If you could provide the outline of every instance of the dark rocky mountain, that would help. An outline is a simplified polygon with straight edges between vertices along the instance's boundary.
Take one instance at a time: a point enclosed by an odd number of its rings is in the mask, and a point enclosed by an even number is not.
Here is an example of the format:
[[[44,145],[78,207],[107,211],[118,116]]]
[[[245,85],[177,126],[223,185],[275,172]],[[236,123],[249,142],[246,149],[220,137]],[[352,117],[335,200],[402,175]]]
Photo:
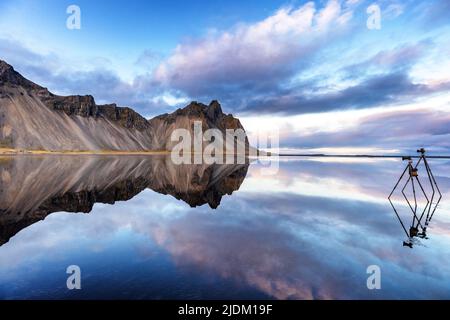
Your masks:
[[[170,150],[176,143],[170,141],[171,134],[174,129],[183,128],[192,131],[194,121],[202,121],[203,131],[215,127],[225,134],[226,129],[243,129],[240,121],[232,116],[223,113],[220,104],[216,101],[212,101],[209,105],[193,102],[187,106],[172,113],[158,116],[149,121],[128,107],[119,107],[115,104],[97,105],[93,97],[89,95],[59,96],[23,77],[11,66],[5,62],[0,60],[0,148],[7,148],[31,150],[64,151],[91,151],[106,150],[129,151],[153,151]]]
[[[4,244],[19,231],[55,212],[80,212],[89,213],[95,203],[113,204],[117,201],[127,201],[147,188],[162,194],[171,195],[193,207],[207,204],[212,208],[218,207],[224,195],[230,195],[240,187],[247,173],[248,164],[238,165],[174,165],[170,157],[160,156],[49,156],[37,157],[36,156],[0,157],[0,245]]]

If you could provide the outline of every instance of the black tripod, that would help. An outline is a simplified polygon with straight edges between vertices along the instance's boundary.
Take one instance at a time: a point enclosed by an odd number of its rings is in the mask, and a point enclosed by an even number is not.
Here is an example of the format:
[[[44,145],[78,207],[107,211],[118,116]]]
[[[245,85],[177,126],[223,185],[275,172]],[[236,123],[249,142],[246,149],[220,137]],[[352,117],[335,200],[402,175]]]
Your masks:
[[[408,240],[403,242],[403,245],[412,248],[414,237],[426,238],[426,229],[434,214],[442,197],[442,196],[427,160],[425,156],[425,151],[423,148],[416,151],[420,153],[419,160],[415,166],[413,166],[413,162],[411,157],[402,157],[403,162],[407,159],[408,163],[390,194],[388,199],[406,235]],[[412,213],[412,222],[408,232],[392,200],[392,196],[407,172],[408,172],[408,178],[401,191],[401,192],[409,207]],[[431,197],[428,197],[419,178],[419,166],[422,162],[424,164],[432,191]],[[416,193],[416,183],[426,200],[426,204],[419,217],[417,212],[418,204]],[[405,193],[405,190],[410,183],[412,191],[414,202],[413,206]],[[437,202],[433,204],[436,194],[436,190],[439,195]],[[424,223],[421,222],[426,212],[427,214]],[[418,231],[420,226],[421,232]]]

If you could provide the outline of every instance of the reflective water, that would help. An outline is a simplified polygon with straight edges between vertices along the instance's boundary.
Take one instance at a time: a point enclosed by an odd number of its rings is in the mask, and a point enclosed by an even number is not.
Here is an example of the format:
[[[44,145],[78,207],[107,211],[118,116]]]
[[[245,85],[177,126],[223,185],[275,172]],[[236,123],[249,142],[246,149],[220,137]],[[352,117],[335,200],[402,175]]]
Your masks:
[[[0,299],[40,298],[203,299],[309,299],[450,298],[450,162],[446,160],[429,160],[444,198],[427,230],[428,239],[415,239],[413,248],[402,246],[406,236],[386,199],[406,164],[397,159],[281,159],[277,174],[267,174],[266,165],[257,162],[238,166],[175,166],[167,159],[159,157],[49,156],[0,158]],[[66,286],[66,268],[70,265],[79,265],[82,273],[82,290],[68,290]],[[367,289],[367,268],[370,264],[381,267],[381,290]],[[407,227],[411,220],[406,206],[398,196],[395,200]]]

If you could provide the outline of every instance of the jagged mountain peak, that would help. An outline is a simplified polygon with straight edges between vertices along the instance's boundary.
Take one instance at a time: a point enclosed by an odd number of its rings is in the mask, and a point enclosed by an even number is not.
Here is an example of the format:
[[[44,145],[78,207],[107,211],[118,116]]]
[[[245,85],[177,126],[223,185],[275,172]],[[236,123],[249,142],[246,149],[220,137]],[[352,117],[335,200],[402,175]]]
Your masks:
[[[192,121],[203,121],[203,129],[216,128],[224,132],[228,129],[243,128],[239,120],[230,114],[224,114],[218,101],[214,100],[208,105],[194,101],[185,107],[170,114],[164,114],[148,120],[132,109],[127,107],[119,107],[115,104],[97,105],[93,96],[83,95],[59,96],[23,77],[10,65],[0,59],[0,148],[6,148],[30,150],[65,151],[115,150],[128,151],[135,151],[158,150],[170,151],[175,143],[171,138],[172,131],[179,128],[192,129]]]
[[[223,112],[220,104],[217,100],[213,100],[209,105],[204,104],[200,102],[195,101],[191,101],[189,104],[182,108],[177,109],[177,110],[170,114],[166,113],[155,117],[154,119],[165,119],[168,121],[173,121],[174,118],[181,116],[186,116],[190,117],[199,118],[205,117],[212,121],[217,120],[224,116],[227,116]]]
[[[0,75],[1,75],[6,72],[12,72],[14,70],[12,66],[7,63],[3,60],[0,59]]]
[[[25,78],[19,73],[9,64],[3,60],[0,60],[0,85],[8,84],[11,85],[20,86],[26,89],[34,89],[39,90],[44,88]]]

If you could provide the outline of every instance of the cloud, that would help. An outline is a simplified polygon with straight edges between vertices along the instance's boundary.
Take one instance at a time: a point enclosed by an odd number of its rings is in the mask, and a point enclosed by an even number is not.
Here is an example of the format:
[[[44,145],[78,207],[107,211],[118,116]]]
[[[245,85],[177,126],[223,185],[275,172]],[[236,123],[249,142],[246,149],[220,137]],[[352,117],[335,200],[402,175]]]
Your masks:
[[[439,27],[448,25],[448,13],[450,10],[450,2],[448,1],[430,0],[432,1],[426,1],[412,6],[413,14],[417,16],[420,22],[422,22],[424,27],[428,29],[435,29]]]
[[[169,111],[184,104],[190,100],[207,101],[218,98],[226,109],[244,115],[265,113],[287,115],[324,112],[336,110],[359,109],[413,102],[416,98],[448,90],[450,81],[444,77],[440,84],[431,85],[433,79],[426,81],[421,78],[429,63],[435,60],[446,47],[439,46],[439,39],[430,34],[425,34],[425,39],[415,39],[392,48],[392,41],[376,36],[371,43],[367,43],[368,31],[364,28],[354,28],[367,17],[361,1],[345,1],[331,0],[322,4],[311,2],[298,6],[283,7],[266,18],[252,23],[241,23],[227,30],[213,30],[203,37],[187,40],[176,47],[171,55],[165,58],[155,50],[144,50],[134,61],[145,70],[131,81],[125,81],[104,61],[97,67],[87,68],[70,62],[57,54],[38,54],[16,42],[4,39],[0,40],[0,50],[3,58],[13,65],[27,77],[61,94],[91,94],[101,103],[112,102],[132,107],[147,117]],[[413,30],[421,20],[410,16],[422,7],[427,17],[445,7],[434,2],[430,5],[421,4],[416,7],[383,2],[383,10],[389,13],[392,21],[401,14],[402,25],[409,16]],[[397,27],[392,24],[387,27],[395,37]]]
[[[330,75],[313,77],[301,82],[290,88],[277,88],[263,95],[253,98],[242,112],[247,113],[277,113],[287,115],[324,112],[340,110],[371,108],[390,105],[412,103],[417,98],[437,93],[445,92],[450,89],[450,81],[423,83],[413,80],[409,74],[412,67],[421,59],[425,57],[427,53],[433,46],[433,41],[427,38],[416,43],[406,43],[393,48],[380,51],[362,61],[345,65],[334,73]],[[333,84],[329,83],[329,77],[333,77]]]
[[[347,77],[354,78],[361,77],[371,73],[378,72],[379,74],[381,70],[386,72],[401,71],[401,70],[406,71],[410,69],[415,63],[425,56],[426,52],[432,48],[432,42],[429,38],[415,43],[409,43],[401,45],[389,50],[382,50],[372,56],[364,61],[348,65],[343,67],[341,71],[345,72]]]
[[[135,64],[141,67],[145,67],[150,68],[155,66],[161,59],[162,55],[158,52],[154,50],[148,49],[146,49],[141,53],[137,59],[136,58]]]
[[[18,41],[0,38],[0,58],[10,64],[25,77],[47,88],[54,93],[62,95],[92,95],[98,103],[116,103],[121,106],[128,106],[148,117],[172,110],[171,103],[180,103],[184,101],[179,95],[172,95],[162,90],[150,82],[142,86],[139,76],[131,83],[124,81],[115,71],[108,68],[107,60],[97,58],[98,66],[94,68],[86,68],[76,64],[76,68],[68,61],[63,59],[55,53],[45,54],[38,53],[28,48]],[[139,59],[148,59],[149,52],[144,52]],[[157,99],[160,95],[163,99]],[[178,98],[169,99],[173,96]]]
[[[413,102],[416,98],[450,89],[450,80],[437,86],[410,76],[412,68],[428,58],[429,53],[437,48],[431,37],[401,44],[391,48],[382,48],[367,58],[368,48],[354,54],[352,60],[339,60],[338,50],[345,50],[346,46],[342,47],[343,41],[348,41],[351,47],[357,47],[352,44],[353,39],[364,39],[367,35],[360,29],[352,34],[348,32],[356,21],[351,21],[359,1],[329,1],[319,9],[316,4],[310,2],[298,7],[285,7],[263,20],[252,24],[241,24],[228,31],[215,31],[202,38],[188,41],[177,46],[173,54],[161,63],[147,81],[151,86],[159,85],[202,100],[219,99],[228,107],[241,114],[277,113],[285,115],[324,112],[336,110],[359,109]],[[404,14],[405,6],[395,2],[383,6],[386,18],[393,20]],[[321,69],[321,65],[330,65],[329,70]]]
[[[244,89],[264,88],[268,86],[276,86],[277,82],[293,75],[297,71],[295,67],[305,56],[309,59],[321,42],[332,39],[333,35],[343,29],[347,24],[352,14],[351,10],[344,8],[337,0],[331,0],[322,9],[317,9],[314,3],[310,2],[298,8],[286,7],[279,10],[274,14],[263,20],[253,24],[239,25],[230,31],[218,32],[213,32],[203,39],[194,40],[178,45],[173,54],[157,67],[153,78],[164,86],[183,90],[192,96],[227,88]]]
[[[324,7],[317,8],[313,1],[299,7],[284,7],[264,20],[251,24],[241,24],[229,31],[221,32],[211,32],[207,37],[178,45],[173,54],[157,66],[153,72],[136,76],[132,83],[125,82],[105,64],[101,67],[90,69],[70,70],[70,62],[61,60],[56,54],[49,56],[35,53],[16,42],[3,42],[10,51],[4,50],[4,58],[28,78],[45,86],[59,94],[91,94],[100,102],[115,102],[121,105],[129,105],[145,115],[156,114],[171,110],[170,105],[178,105],[193,97],[197,100],[207,100],[213,98],[218,98],[226,102],[240,102],[239,106],[244,107],[245,96],[255,91],[266,92],[277,90],[278,83],[289,78],[295,73],[302,58],[310,58],[323,41],[330,40],[331,34],[343,29],[352,15],[352,11],[335,0],[330,0]],[[136,63],[153,68],[161,58],[156,52],[146,50],[137,58]],[[236,110],[237,106],[229,106]]]
[[[405,9],[404,5],[403,5],[399,3],[391,3],[393,4],[389,4],[385,10],[383,10],[382,14],[383,18],[390,19],[394,19],[398,17],[403,14]]]
[[[397,72],[372,76],[355,85],[346,88],[342,90],[308,95],[301,92],[297,93],[295,92],[284,95],[279,95],[265,99],[253,101],[247,108],[247,112],[277,113],[284,114],[295,114],[324,112],[336,110],[367,108],[403,102],[408,98],[411,103],[414,98],[442,91],[448,91],[450,88],[450,82],[442,83],[438,85],[431,85],[414,83],[406,73],[402,72]]]
[[[441,111],[434,111],[427,109],[409,110],[384,112],[364,117],[346,129],[342,129],[337,132],[315,132],[312,134],[303,135],[293,132],[281,142],[281,146],[299,147],[308,148],[332,147],[368,147],[372,146],[377,147],[395,149],[404,151],[413,152],[419,147],[424,147],[433,151],[446,153],[450,152],[450,116],[447,112]]]

